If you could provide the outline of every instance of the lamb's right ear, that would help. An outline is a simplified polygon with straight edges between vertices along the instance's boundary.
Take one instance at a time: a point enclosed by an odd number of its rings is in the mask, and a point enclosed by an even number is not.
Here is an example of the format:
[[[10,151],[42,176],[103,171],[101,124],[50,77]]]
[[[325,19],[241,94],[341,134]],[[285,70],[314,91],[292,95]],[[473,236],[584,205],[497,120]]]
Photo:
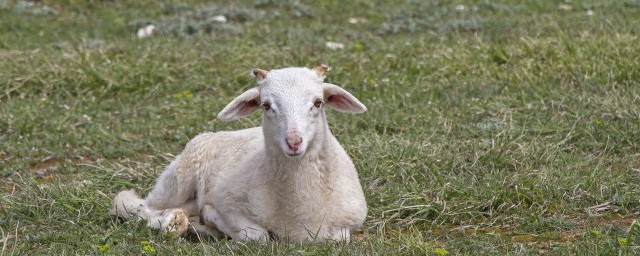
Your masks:
[[[230,102],[218,115],[218,118],[224,121],[230,121],[245,117],[249,115],[257,109],[259,108],[259,91],[257,87],[248,90],[243,93]]]

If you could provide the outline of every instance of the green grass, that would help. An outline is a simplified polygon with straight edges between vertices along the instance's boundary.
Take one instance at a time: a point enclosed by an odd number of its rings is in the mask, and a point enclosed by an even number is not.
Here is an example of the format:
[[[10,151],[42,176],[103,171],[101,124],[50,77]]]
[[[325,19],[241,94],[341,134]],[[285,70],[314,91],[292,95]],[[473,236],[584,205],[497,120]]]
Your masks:
[[[634,254],[640,252],[640,240],[627,232],[640,214],[640,1],[620,1],[350,1],[220,1],[215,4],[192,1],[45,1],[30,7],[21,2],[0,0],[0,249],[0,254],[225,254],[363,254],[494,255],[517,254]],[[120,190],[133,188],[146,194],[161,170],[199,132],[245,128],[259,124],[259,116],[227,124],[214,117],[232,98],[255,83],[248,73],[253,68],[273,69],[289,66],[314,66],[321,63],[334,67],[327,79],[348,89],[370,108],[364,115],[348,115],[330,111],[330,126],[357,165],[369,207],[367,222],[351,243],[298,246],[276,241],[267,245],[166,236],[148,229],[143,223],[119,220],[108,215],[111,199]],[[149,21],[158,25],[158,32],[153,38],[136,39],[136,29]],[[224,25],[208,23],[207,18],[220,12],[234,18]],[[326,41],[343,42],[346,48],[334,51],[324,46]],[[365,18],[365,23],[349,24],[349,17]]]

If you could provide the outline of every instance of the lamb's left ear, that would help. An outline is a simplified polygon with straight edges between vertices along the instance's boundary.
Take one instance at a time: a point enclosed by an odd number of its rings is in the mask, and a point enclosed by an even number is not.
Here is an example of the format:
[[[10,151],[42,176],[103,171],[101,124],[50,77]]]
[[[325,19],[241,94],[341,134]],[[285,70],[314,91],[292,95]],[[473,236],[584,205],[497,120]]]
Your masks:
[[[339,86],[327,83],[323,83],[323,87],[325,104],[341,112],[356,113],[362,113],[367,110],[366,106],[363,104],[356,98],[348,92],[340,87]]]
[[[218,118],[224,121],[230,121],[245,117],[249,115],[257,109],[259,108],[259,91],[257,87],[248,90],[243,93],[230,102],[218,115]]]

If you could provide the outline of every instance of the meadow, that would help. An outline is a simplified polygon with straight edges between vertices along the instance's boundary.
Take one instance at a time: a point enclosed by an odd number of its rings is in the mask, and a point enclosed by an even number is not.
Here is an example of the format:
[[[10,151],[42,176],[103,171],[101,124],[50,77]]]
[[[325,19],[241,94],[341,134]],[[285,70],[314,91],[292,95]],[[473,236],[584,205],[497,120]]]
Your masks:
[[[640,0],[526,1],[317,0],[186,1],[112,1],[45,0],[36,2],[0,0],[0,255],[112,255],[131,254],[194,255],[208,254],[293,255],[319,254],[366,255],[632,255],[640,253],[640,179]],[[113,196],[122,189],[135,189],[145,196],[157,176],[190,139],[202,132],[238,129],[260,125],[260,114],[233,123],[216,120],[217,113],[234,97],[256,83],[249,73],[253,68],[274,69],[290,66],[315,66],[322,63],[333,67],[326,80],[350,91],[369,108],[361,116],[328,111],[330,127],[356,164],[369,207],[368,219],[350,243],[324,243],[300,246],[277,240],[265,245],[191,236],[180,238],[150,230],[143,222],[121,220],[108,215]],[[151,37],[137,38],[137,29],[153,23],[156,28]],[[224,14],[226,23],[212,18]]]

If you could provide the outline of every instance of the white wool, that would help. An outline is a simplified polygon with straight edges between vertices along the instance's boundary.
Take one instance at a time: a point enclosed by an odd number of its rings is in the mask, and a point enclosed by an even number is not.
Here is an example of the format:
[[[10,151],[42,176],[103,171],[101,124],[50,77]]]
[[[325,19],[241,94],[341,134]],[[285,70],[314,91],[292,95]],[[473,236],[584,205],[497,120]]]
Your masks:
[[[263,109],[262,126],[243,130],[200,134],[189,142],[183,151],[161,174],[154,188],[144,200],[138,198],[133,191],[123,191],[115,197],[112,214],[127,218],[137,216],[148,221],[151,227],[181,234],[188,230],[184,227],[186,218],[193,222],[193,230],[219,236],[218,230],[234,239],[267,241],[270,234],[300,243],[329,240],[349,240],[351,232],[361,226],[368,210],[356,170],[349,156],[331,133],[326,121],[324,107],[329,106],[344,112],[360,113],[366,111],[366,107],[350,94],[338,86],[323,83],[324,73],[329,68],[322,66],[314,69],[295,68],[267,71],[255,69],[253,73],[259,80],[258,87],[250,89],[236,98],[220,112],[218,117],[223,120],[232,120],[247,116],[257,109]]]

